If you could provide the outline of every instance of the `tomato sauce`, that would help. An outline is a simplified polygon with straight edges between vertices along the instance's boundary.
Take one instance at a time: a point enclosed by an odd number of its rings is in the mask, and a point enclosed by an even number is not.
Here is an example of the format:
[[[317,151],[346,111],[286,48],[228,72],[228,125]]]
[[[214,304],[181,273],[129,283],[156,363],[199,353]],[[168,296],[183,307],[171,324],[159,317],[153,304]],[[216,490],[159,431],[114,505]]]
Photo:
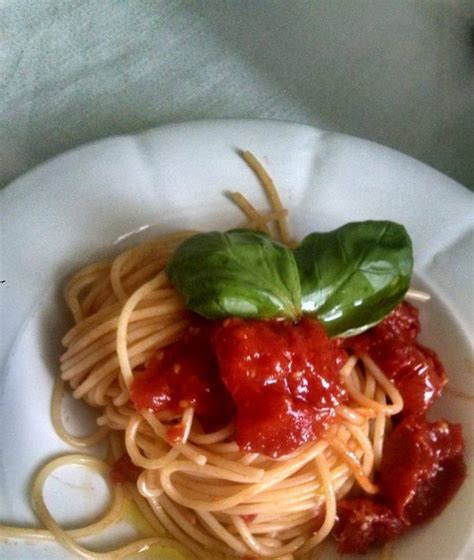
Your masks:
[[[178,443],[182,441],[183,440],[184,432],[184,426],[180,423],[175,425],[174,425],[169,428],[168,429],[166,433],[166,438],[169,443],[173,445]]]
[[[439,420],[435,422],[428,422],[419,418],[412,417],[402,421],[388,436],[384,447],[380,471],[380,479],[381,493],[395,514],[406,523],[411,524],[421,523],[439,514],[458,490],[466,475],[466,469],[463,457],[464,444],[460,424],[451,424],[445,420]]]
[[[389,507],[379,501],[372,498],[351,498],[338,501],[337,514],[337,520],[332,534],[338,543],[338,551],[342,554],[363,554],[374,544],[383,544],[398,537],[404,531],[405,526],[395,515]]]
[[[440,514],[457,492],[466,476],[466,468],[463,457],[464,446],[460,424],[451,424],[444,420],[430,422],[414,416],[404,420],[388,435],[383,452],[379,475],[381,493],[378,497],[345,499],[338,502],[337,522],[332,533],[338,542],[338,550],[342,553],[362,554],[372,545],[384,543],[395,538],[411,526],[423,523]]]
[[[236,440],[243,451],[258,452],[271,457],[279,457],[293,451],[302,444],[321,436],[334,419],[337,406],[347,400],[347,394],[340,381],[339,371],[347,357],[334,341],[329,340],[319,321],[304,318],[298,322],[228,319],[216,327],[213,334],[213,342],[222,378],[236,404]]]
[[[182,340],[160,351],[143,372],[137,374],[131,388],[131,399],[137,410],[169,411],[178,413],[188,406],[193,406],[198,417],[209,428],[220,427],[232,418],[236,418],[236,440],[242,450],[263,453],[271,457],[279,457],[320,436],[334,419],[336,407],[348,398],[339,378],[339,371],[347,356],[337,343],[329,339],[318,321],[304,318],[299,322],[228,319],[214,324],[199,320],[191,327]],[[172,431],[168,436],[174,441],[180,438]]]
[[[233,418],[234,404],[219,375],[217,364],[210,341],[211,324],[205,321],[196,320],[180,341],[161,350],[151,361],[143,372],[137,373],[131,388],[131,399],[137,410],[167,411],[179,413],[189,406],[194,407],[195,413],[204,425],[212,429],[221,427]],[[171,440],[177,434],[170,432]]]
[[[393,431],[386,436],[378,478],[381,491],[379,497],[345,499],[338,502],[338,520],[332,533],[339,543],[338,548],[341,553],[364,553],[372,544],[383,543],[396,537],[411,526],[425,522],[440,514],[458,490],[466,476],[466,468],[463,457],[464,444],[460,425],[441,420],[429,423],[425,418],[426,412],[440,396],[447,380],[444,369],[435,353],[417,342],[420,326],[417,309],[406,302],[400,305],[379,324],[362,335],[342,341],[343,346],[357,352],[368,353],[400,391],[404,401],[404,408]]]
[[[205,430],[218,429],[234,418],[236,423],[235,439],[243,451],[261,453],[274,458],[286,455],[305,443],[321,437],[335,419],[337,407],[349,399],[340,378],[340,370],[347,358],[346,350],[369,354],[399,390],[404,400],[404,409],[395,420],[395,428],[386,436],[380,469],[376,476],[381,491],[377,496],[345,498],[338,503],[337,521],[333,531],[340,553],[363,553],[372,545],[391,541],[412,526],[426,521],[440,513],[459,488],[466,475],[461,427],[443,420],[428,422],[425,418],[426,412],[439,397],[446,382],[445,372],[435,353],[419,344],[417,340],[420,330],[418,310],[404,302],[376,326],[362,335],[345,339],[329,339],[320,322],[305,317],[300,322],[228,319],[219,323],[196,319],[182,340],[158,352],[143,371],[137,373],[131,389],[131,400],[138,410],[166,411],[178,414],[191,405]],[[136,479],[141,471],[125,456],[111,470],[111,481],[121,483]],[[167,439],[172,444],[177,443],[183,436],[183,425],[169,425]],[[253,522],[255,515],[242,515],[246,523]]]
[[[133,463],[128,455],[123,455],[113,464],[109,472],[109,478],[112,483],[117,485],[122,484],[129,482],[136,482],[142,471],[142,468],[138,467]]]
[[[447,381],[444,368],[434,352],[415,342],[420,331],[420,326],[417,309],[408,303],[402,303],[378,325],[363,334],[344,341],[345,346],[359,353],[363,352],[369,354],[376,363],[399,390],[404,401],[403,417],[414,415],[423,415],[441,395],[443,388]]]

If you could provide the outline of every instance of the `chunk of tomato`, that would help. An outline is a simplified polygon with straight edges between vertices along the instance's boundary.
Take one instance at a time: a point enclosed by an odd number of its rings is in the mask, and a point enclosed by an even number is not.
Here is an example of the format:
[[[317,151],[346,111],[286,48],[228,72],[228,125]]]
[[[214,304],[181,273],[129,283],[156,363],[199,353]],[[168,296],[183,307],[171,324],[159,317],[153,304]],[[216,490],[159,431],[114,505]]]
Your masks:
[[[297,324],[287,320],[275,321],[229,319],[215,327],[213,341],[221,376],[237,406],[236,425],[236,440],[243,450],[262,453],[274,458],[289,453],[305,442],[313,440],[324,432],[334,418],[337,406],[348,398],[340,378],[340,368],[348,356],[335,341],[329,339],[320,323],[313,319],[303,318]]]
[[[131,399],[137,410],[165,411],[179,413],[191,405],[203,424],[211,429],[220,427],[233,418],[234,404],[220,377],[210,339],[211,324],[203,320],[195,319],[181,340],[161,350],[149,363],[143,372],[136,373],[131,389]]]
[[[333,536],[338,542],[338,551],[343,554],[364,554],[371,545],[383,544],[398,537],[405,530],[405,525],[397,518],[389,507],[371,498],[354,498],[340,500],[337,505],[337,520],[333,530]]]
[[[382,495],[397,517],[409,524],[418,524],[438,515],[446,506],[458,490],[466,476],[466,468],[463,457],[464,444],[460,425],[441,420],[431,423],[416,417],[411,417],[400,423],[388,436],[384,446],[380,472],[380,483]]]
[[[346,339],[343,343],[347,347],[356,352],[369,354],[384,373],[395,385],[400,392],[404,402],[404,406],[401,416],[406,417],[414,415],[423,416],[436,400],[441,396],[442,390],[447,381],[444,369],[436,355],[432,350],[424,347],[416,342],[420,329],[418,310],[413,306],[407,303],[403,303],[396,308],[380,323],[362,335]]]

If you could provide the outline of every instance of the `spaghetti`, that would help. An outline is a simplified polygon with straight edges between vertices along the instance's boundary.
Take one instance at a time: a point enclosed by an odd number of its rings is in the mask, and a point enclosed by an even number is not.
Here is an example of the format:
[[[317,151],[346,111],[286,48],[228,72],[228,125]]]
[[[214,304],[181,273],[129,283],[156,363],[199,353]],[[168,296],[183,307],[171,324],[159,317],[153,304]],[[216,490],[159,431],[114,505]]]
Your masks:
[[[403,400],[399,391],[370,357],[362,352],[352,352],[339,373],[351,401],[337,408],[335,421],[324,436],[278,458],[241,450],[235,441],[235,425],[233,421],[211,432],[204,430],[192,407],[183,402],[182,413],[137,411],[130,400],[130,389],[136,372],[164,349],[181,339],[189,326],[189,317],[181,297],[171,285],[164,270],[176,247],[195,232],[185,231],[142,243],[113,259],[88,266],[73,276],[66,290],[66,301],[76,323],[62,339],[65,351],[61,357],[61,376],[56,381],[52,401],[52,421],[57,434],[70,446],[86,449],[105,439],[109,441],[110,457],[107,463],[88,455],[70,454],[50,462],[37,474],[32,491],[34,509],[46,529],[36,530],[0,526],[0,536],[17,538],[56,539],[81,558],[122,558],[158,546],[172,546],[183,552],[185,558],[263,557],[287,560],[308,556],[328,535],[336,524],[336,502],[357,487],[371,496],[379,491],[374,476],[381,462],[384,439],[390,426],[390,418],[403,410]],[[107,478],[110,467],[125,455],[139,469],[137,481],[122,479],[123,484],[110,485],[111,503],[103,518],[83,528],[66,531],[53,519],[42,497],[44,482],[55,469],[70,463],[91,468]],[[134,501],[157,535],[104,553],[87,549],[78,542],[84,537],[99,533],[119,519],[126,498]],[[243,157],[260,179],[271,203],[271,211],[263,216],[238,192],[231,196],[249,219],[248,227],[269,231],[273,222],[281,241],[289,243],[286,213],[271,179],[252,154],[245,152]],[[66,384],[70,386],[73,395],[99,410],[98,431],[86,437],[78,437],[68,434],[61,421],[61,404]],[[413,291],[414,299],[425,300],[425,294]],[[169,437],[172,428],[180,428],[176,438]]]

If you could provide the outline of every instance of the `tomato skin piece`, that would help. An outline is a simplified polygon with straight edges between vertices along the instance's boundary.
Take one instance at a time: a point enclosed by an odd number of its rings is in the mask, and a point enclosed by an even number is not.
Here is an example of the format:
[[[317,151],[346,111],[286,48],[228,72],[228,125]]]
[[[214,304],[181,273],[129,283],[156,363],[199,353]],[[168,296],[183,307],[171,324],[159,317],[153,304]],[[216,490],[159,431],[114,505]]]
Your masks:
[[[383,544],[398,537],[407,528],[394,514],[391,509],[382,503],[371,498],[350,498],[341,500],[337,503],[337,519],[332,533],[338,544],[338,552],[342,554],[365,554],[370,546]]]
[[[411,417],[399,424],[388,436],[384,446],[380,470],[380,485],[382,495],[397,517],[407,524],[419,524],[439,515],[453,497],[466,477],[466,468],[463,457],[464,443],[460,424],[451,424],[445,420],[439,420],[431,423],[417,417]]]
[[[440,396],[447,381],[444,369],[435,352],[416,342],[420,329],[418,309],[404,301],[376,326],[361,335],[343,340],[344,346],[358,353],[367,353],[395,385],[400,392],[404,402],[404,408],[398,417],[403,418],[414,415],[423,416],[426,412]]]
[[[335,409],[348,398],[340,378],[340,369],[347,358],[345,351],[340,348],[338,342],[329,339],[320,323],[313,319],[303,318],[297,324],[286,320],[278,321],[244,320],[232,318],[216,326],[212,337],[221,376],[237,407],[236,422],[236,441],[243,450],[260,453],[276,458],[291,452],[304,443],[315,439],[323,434],[335,417]]]

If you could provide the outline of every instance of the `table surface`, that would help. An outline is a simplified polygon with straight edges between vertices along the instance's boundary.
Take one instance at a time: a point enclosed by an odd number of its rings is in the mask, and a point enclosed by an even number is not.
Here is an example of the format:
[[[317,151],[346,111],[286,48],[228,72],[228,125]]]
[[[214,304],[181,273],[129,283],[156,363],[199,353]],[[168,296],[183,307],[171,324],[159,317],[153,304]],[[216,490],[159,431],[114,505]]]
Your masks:
[[[213,118],[265,118],[294,121],[371,139],[414,156],[474,190],[474,3],[470,0],[427,0],[293,1],[208,1],[204,2],[135,0],[0,0],[0,187],[46,159],[88,141],[116,134],[128,133],[171,122]]]

